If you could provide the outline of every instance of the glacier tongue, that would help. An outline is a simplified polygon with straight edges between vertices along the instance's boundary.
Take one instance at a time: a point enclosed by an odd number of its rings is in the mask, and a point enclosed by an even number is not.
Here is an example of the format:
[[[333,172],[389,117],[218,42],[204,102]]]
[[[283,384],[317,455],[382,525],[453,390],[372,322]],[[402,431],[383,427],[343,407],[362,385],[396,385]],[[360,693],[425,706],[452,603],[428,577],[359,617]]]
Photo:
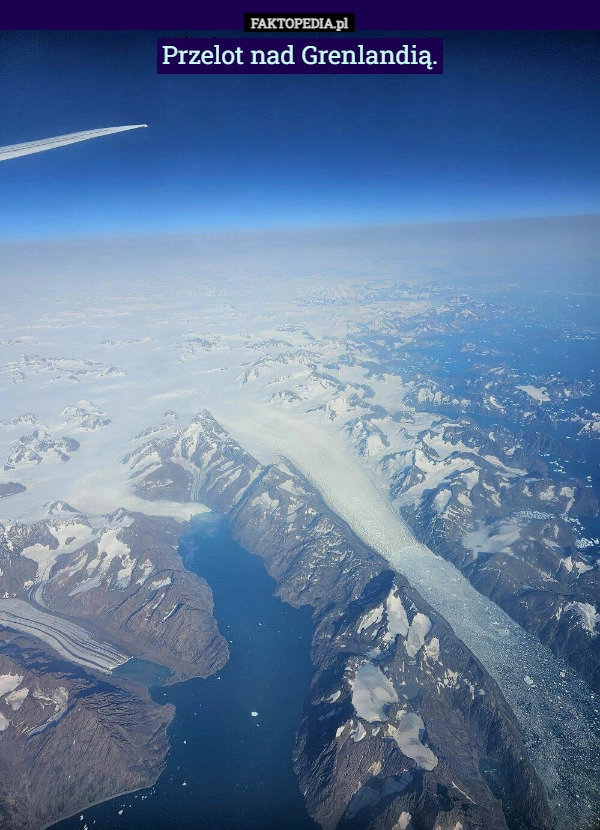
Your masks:
[[[593,821],[600,809],[598,735],[600,731],[600,706],[591,690],[566,663],[558,659],[534,637],[528,634],[496,605],[477,592],[452,565],[434,554],[416,539],[410,529],[362,465],[353,459],[337,435],[314,424],[262,407],[247,406],[243,415],[214,409],[215,415],[251,455],[267,462],[282,456],[287,457],[319,491],[327,505],[349,525],[359,538],[386,558],[395,569],[404,574],[425,599],[447,619],[456,633],[479,659],[497,682],[520,722],[529,754],[545,785],[558,828],[571,828],[573,814],[583,823]],[[524,680],[526,675],[535,679],[535,694]]]

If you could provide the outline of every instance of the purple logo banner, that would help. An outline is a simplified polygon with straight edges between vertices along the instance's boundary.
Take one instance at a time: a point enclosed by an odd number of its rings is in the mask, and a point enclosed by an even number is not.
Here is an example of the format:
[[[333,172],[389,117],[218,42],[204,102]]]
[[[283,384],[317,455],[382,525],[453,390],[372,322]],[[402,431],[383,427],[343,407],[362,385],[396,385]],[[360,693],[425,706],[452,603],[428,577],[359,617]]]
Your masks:
[[[162,74],[443,74],[443,40],[436,38],[295,38],[263,38],[233,37],[229,38],[158,38],[157,43],[157,73]]]
[[[306,32],[316,32],[328,34],[335,32],[355,32],[355,17],[354,13],[343,14],[339,13],[326,14],[322,12],[318,14],[288,14],[266,13],[262,14],[244,13],[244,31],[261,33],[268,32],[283,32],[287,31]]]

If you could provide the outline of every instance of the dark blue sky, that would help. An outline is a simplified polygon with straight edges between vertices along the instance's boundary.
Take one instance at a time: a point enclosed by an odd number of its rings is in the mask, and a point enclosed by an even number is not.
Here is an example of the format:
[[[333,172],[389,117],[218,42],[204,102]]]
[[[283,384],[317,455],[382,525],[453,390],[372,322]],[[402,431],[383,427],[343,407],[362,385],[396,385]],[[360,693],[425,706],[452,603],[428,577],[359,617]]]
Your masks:
[[[3,237],[79,235],[261,227],[290,227],[600,213],[600,123],[598,58],[600,37],[592,33],[563,32],[419,33],[444,35],[445,73],[439,76],[218,76],[157,76],[155,68],[156,32],[46,32],[0,33],[0,146],[81,130],[130,123],[149,123],[150,129],[117,135],[0,164],[0,233]]]

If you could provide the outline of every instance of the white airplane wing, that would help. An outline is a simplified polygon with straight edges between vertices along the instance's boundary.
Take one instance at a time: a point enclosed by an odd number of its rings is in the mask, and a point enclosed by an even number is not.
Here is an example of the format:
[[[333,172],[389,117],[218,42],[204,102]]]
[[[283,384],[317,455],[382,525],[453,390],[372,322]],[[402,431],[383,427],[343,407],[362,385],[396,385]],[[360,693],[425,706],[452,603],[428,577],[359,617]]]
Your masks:
[[[70,144],[120,132],[146,127],[146,124],[124,126],[104,128],[73,133],[35,141],[0,147],[0,161],[18,157],[64,146]]]

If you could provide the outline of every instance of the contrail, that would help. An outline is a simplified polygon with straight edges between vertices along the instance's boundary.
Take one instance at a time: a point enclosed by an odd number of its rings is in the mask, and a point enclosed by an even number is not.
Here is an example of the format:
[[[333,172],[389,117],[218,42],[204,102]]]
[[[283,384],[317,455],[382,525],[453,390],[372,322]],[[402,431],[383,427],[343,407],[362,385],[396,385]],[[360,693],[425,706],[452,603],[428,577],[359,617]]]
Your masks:
[[[0,147],[0,161],[57,148],[70,144],[120,132],[146,127],[146,123],[145,124],[131,125],[90,130],[67,134],[50,138],[2,147]]]

